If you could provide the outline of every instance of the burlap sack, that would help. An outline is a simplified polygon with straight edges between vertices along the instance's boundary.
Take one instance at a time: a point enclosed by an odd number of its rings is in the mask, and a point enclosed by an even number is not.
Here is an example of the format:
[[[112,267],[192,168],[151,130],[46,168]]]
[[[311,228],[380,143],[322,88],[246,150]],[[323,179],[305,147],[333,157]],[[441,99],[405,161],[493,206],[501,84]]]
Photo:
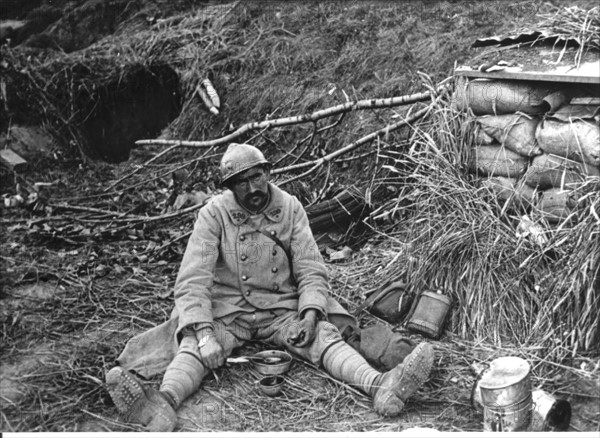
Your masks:
[[[539,122],[539,118],[519,113],[494,116],[481,116],[476,119],[485,133],[494,138],[497,142],[511,150],[521,155],[529,157],[539,155],[543,152],[537,144],[536,137],[536,129]]]
[[[544,152],[572,159],[581,162],[585,162],[596,167],[600,166],[600,128],[594,121],[578,120],[567,122],[551,119],[547,119],[538,125],[535,136],[539,145]]]
[[[493,114],[492,115],[515,113],[519,111],[529,114],[543,114],[551,108],[551,104],[543,98],[555,91],[550,87],[535,82],[517,81],[507,81],[480,79],[467,81],[462,81],[457,84],[453,98],[453,107],[460,111],[466,111],[469,107],[475,115]]]
[[[545,218],[551,223],[557,223],[563,221],[573,213],[576,212],[577,206],[577,199],[571,190],[563,190],[556,188],[552,188],[542,192],[541,199],[538,206]]]
[[[485,146],[478,146],[471,149],[471,156],[468,164],[469,170],[473,173],[480,174],[486,176],[500,176],[516,178],[524,173],[528,164],[528,158],[499,145],[487,145]]]
[[[475,144],[479,146],[482,145],[491,145],[497,143],[495,139],[485,132],[481,126],[478,126],[475,132]]]
[[[525,210],[532,206],[535,203],[536,191],[532,188],[514,178],[498,177],[493,177],[482,180],[482,186],[488,190],[501,202],[509,202],[509,205],[513,208],[521,210]]]
[[[569,188],[573,188],[579,185],[589,177],[600,177],[600,170],[597,168],[586,163],[582,163],[554,155],[544,154],[533,158],[532,162],[524,176],[524,180],[529,186],[544,190],[552,188],[559,188],[564,189]]]

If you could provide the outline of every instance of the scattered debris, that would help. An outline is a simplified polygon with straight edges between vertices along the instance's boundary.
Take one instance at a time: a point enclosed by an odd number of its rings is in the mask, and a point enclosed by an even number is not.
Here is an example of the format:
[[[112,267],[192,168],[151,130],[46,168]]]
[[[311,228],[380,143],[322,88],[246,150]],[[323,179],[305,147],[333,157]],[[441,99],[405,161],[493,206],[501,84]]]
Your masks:
[[[0,163],[10,170],[14,170],[16,172],[21,172],[26,169],[28,165],[27,161],[20,156],[11,149],[0,149]]]
[[[329,261],[332,262],[338,262],[347,261],[351,259],[353,252],[353,251],[350,247],[346,246],[344,246],[341,250],[333,252],[329,255]]]

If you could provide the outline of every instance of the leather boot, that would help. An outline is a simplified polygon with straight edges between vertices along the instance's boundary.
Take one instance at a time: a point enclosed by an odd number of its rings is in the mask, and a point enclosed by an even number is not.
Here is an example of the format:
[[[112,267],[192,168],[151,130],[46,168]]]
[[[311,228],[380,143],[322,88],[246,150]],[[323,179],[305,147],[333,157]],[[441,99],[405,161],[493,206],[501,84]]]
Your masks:
[[[106,375],[107,389],[117,409],[123,416],[125,421],[146,426],[147,431],[156,432],[172,432],[177,422],[177,416],[174,410],[163,395],[156,390],[143,384],[132,374],[120,367],[114,367]]]
[[[332,376],[357,387],[373,397],[374,409],[380,414],[386,416],[398,415],[402,410],[407,399],[415,393],[428,378],[433,362],[433,349],[431,345],[426,343],[419,344],[405,359],[403,363],[398,365],[390,371],[382,374],[370,366],[363,357],[345,342],[339,342],[329,347],[324,353],[322,359],[323,366]]]
[[[385,416],[391,416],[398,415],[402,410],[407,399],[411,396],[427,381],[433,364],[434,354],[433,348],[430,344],[423,342],[418,345],[404,360],[404,361],[393,369],[383,374],[378,383],[379,387],[376,392],[373,399],[375,411]]]

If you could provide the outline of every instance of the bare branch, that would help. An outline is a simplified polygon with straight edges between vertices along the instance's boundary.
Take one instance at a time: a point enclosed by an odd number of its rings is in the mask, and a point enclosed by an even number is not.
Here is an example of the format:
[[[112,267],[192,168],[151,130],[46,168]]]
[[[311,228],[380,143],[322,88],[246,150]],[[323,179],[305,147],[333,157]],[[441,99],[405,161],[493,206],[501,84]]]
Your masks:
[[[311,114],[305,114],[297,116],[275,119],[249,123],[242,126],[232,133],[216,139],[204,141],[192,141],[159,139],[145,140],[139,140],[135,142],[137,146],[150,145],[163,145],[175,147],[194,147],[201,148],[214,146],[228,143],[246,133],[253,130],[277,127],[310,122],[314,122],[323,118],[338,114],[356,110],[372,109],[399,106],[430,100],[432,96],[430,92],[423,92],[414,94],[381,99],[368,99],[344,103],[336,106],[317,111]]]
[[[350,144],[327,155],[312,161],[289,166],[277,169],[273,169],[270,173],[274,175],[302,169],[310,167],[308,171],[284,181],[279,184],[284,184],[302,178],[308,175],[325,163],[330,161],[341,155],[345,154],[378,137],[386,134],[401,127],[414,122],[424,116],[433,108],[429,106],[418,111],[410,117],[371,133]]]

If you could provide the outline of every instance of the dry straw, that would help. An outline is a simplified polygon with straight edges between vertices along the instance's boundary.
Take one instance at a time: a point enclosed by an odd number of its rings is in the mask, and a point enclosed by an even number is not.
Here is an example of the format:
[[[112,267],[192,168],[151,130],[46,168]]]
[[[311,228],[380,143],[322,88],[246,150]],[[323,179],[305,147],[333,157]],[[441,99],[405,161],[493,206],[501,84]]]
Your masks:
[[[539,31],[546,35],[554,36],[565,41],[572,40],[576,40],[579,45],[575,58],[576,65],[579,67],[583,54],[590,50],[600,50],[600,7],[596,7],[589,9],[584,9],[577,6],[569,7],[556,7],[554,11],[542,14],[539,14],[540,22],[535,26],[535,30]]]
[[[466,162],[463,150],[469,150],[466,117],[440,105],[433,116],[431,128],[425,127],[415,133],[409,154],[387,154],[390,176],[384,183],[398,185],[399,197],[388,206],[402,216],[402,225],[394,234],[403,244],[402,260],[388,267],[385,277],[405,277],[415,289],[440,288],[449,292],[456,301],[453,331],[460,336],[499,345],[507,343],[538,346],[540,358],[560,361],[581,351],[596,348],[600,335],[597,315],[600,309],[600,296],[598,280],[600,266],[599,219],[600,195],[595,189],[597,181],[589,177],[579,188],[579,211],[552,228],[535,209],[530,214],[544,229],[549,242],[543,247],[526,238],[520,238],[516,233],[520,212],[511,210],[462,171]]]

